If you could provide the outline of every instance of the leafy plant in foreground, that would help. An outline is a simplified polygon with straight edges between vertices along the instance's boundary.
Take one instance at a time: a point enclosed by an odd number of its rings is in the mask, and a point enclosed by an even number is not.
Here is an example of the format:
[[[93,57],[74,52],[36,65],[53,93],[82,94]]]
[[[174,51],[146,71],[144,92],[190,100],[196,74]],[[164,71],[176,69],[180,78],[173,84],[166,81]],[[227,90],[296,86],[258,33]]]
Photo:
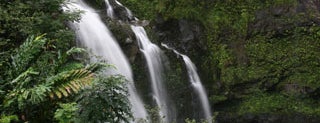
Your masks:
[[[128,94],[124,78],[120,76],[116,76],[106,77],[101,75],[94,81],[92,86],[87,88],[82,92],[78,98],[79,110],[78,116],[79,118],[79,122],[83,122],[87,123],[94,122],[108,122],[112,123],[125,122],[130,122],[130,118],[132,118],[130,107],[128,102],[127,95]]]
[[[60,104],[58,105],[62,108],[56,110],[54,117],[55,119],[59,121],[59,123],[69,123],[74,122],[76,121],[75,116],[76,116],[76,112],[78,109],[77,104],[73,102],[73,103]]]
[[[36,117],[37,113],[43,114],[50,113],[51,108],[54,108],[55,102],[59,102],[62,97],[68,97],[79,92],[84,87],[91,84],[95,76],[94,73],[107,65],[97,63],[89,65],[85,68],[84,65],[73,68],[65,69],[61,72],[59,68],[68,61],[68,57],[73,53],[76,53],[81,50],[72,49],[62,54],[53,62],[39,65],[38,63],[43,60],[45,60],[38,56],[47,55],[42,51],[46,50],[44,46],[47,42],[47,39],[42,35],[36,37],[32,36],[25,41],[20,47],[16,49],[16,53],[12,55],[12,61],[10,65],[10,69],[7,71],[9,76],[6,79],[5,84],[0,86],[2,102],[0,106],[1,110],[1,113],[8,114],[14,114],[21,117],[22,120],[46,120],[40,118],[45,118],[48,116]],[[47,105],[44,103],[50,101],[52,102]],[[52,60],[49,56],[48,61]]]

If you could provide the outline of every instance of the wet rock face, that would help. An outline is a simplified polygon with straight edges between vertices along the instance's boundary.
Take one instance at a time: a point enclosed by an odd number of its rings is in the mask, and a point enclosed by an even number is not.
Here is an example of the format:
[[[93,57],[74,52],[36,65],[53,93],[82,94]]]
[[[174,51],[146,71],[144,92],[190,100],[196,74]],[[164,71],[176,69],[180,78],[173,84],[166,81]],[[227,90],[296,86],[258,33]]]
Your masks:
[[[128,13],[128,10],[123,6],[119,4],[114,0],[109,0],[110,3],[113,8],[114,12],[115,19],[117,20],[126,21],[124,22],[129,22],[133,20],[134,20],[134,16],[130,15],[132,13]]]
[[[135,38],[135,36],[130,27],[130,25],[124,23],[118,22],[120,21],[109,20],[107,24],[114,36],[117,40],[123,51],[128,58],[128,60],[132,63],[134,62],[136,58],[139,51],[138,43],[137,42]]]
[[[207,57],[208,53],[207,51],[208,47],[206,44],[206,36],[205,29],[201,23],[200,22],[182,19],[173,19],[165,20],[161,17],[159,15],[153,24],[153,31],[155,32],[155,36],[159,44],[160,43],[164,43],[180,52],[190,57],[193,61],[196,66],[197,66],[199,74],[202,79],[203,84],[206,84],[209,77],[207,76],[208,74],[204,72],[206,68],[202,68],[203,60],[204,62]],[[176,59],[178,58],[172,57],[166,53],[169,57],[169,59]]]
[[[188,21],[184,20],[180,20],[179,22],[179,26],[181,34],[181,42],[183,43],[187,43],[187,42],[195,40],[196,36],[195,35],[201,31],[197,30],[194,31],[191,26],[193,26],[189,24]],[[196,30],[197,27],[198,26],[194,26]]]
[[[191,54],[195,53],[196,54],[200,52],[197,52],[205,49],[205,47],[203,44],[205,43],[201,42],[201,37],[203,33],[204,29],[202,27],[200,23],[182,19],[180,20],[173,19],[164,21],[161,17],[156,18],[155,30],[156,34],[161,42],[162,42],[169,45],[170,46],[175,48],[179,51],[186,54]]]

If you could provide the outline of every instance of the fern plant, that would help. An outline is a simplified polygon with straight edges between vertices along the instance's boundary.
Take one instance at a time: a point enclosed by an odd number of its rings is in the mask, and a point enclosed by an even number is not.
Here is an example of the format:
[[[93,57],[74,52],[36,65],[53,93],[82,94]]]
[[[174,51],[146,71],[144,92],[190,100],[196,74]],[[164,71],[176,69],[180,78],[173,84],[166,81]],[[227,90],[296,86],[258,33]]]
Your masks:
[[[75,53],[83,53],[85,50],[78,48],[72,48],[64,53],[60,51],[52,51],[45,46],[48,40],[42,35],[38,36],[30,36],[20,47],[16,49],[16,54],[12,55],[12,61],[9,77],[7,77],[5,84],[0,86],[1,93],[3,100],[0,106],[1,110],[1,113],[22,115],[23,117],[25,112],[29,112],[36,109],[33,109],[32,106],[39,106],[43,103],[49,100],[57,102],[63,98],[69,97],[79,92],[85,87],[91,84],[95,77],[95,73],[104,68],[110,66],[102,63],[95,63],[86,66],[79,62],[70,62],[70,57]],[[61,65],[69,63],[82,64],[75,67],[70,67],[67,69],[58,70],[63,66]],[[45,55],[49,53],[53,55]],[[40,56],[47,56],[45,57],[38,57]],[[32,111],[30,112],[38,112],[36,111]],[[57,57],[50,57],[55,56]]]
[[[5,106],[9,106],[10,104],[14,102],[18,102],[19,107],[22,108],[23,103],[27,102],[31,102],[32,104],[36,104],[41,102],[45,100],[48,96],[52,98],[56,97],[60,98],[64,97],[68,97],[71,94],[79,92],[79,90],[83,87],[88,85],[91,83],[94,76],[93,71],[90,71],[85,68],[81,69],[63,72],[56,75],[48,78],[47,81],[37,85],[35,85],[31,88],[24,88],[22,85],[9,92],[5,99]],[[28,71],[22,75],[19,76],[17,80],[19,80],[19,78],[25,77]],[[22,84],[26,83],[26,79],[21,80],[23,81],[17,82],[19,81],[14,81]]]
[[[94,72],[97,72],[104,68],[109,66],[109,65],[101,63],[95,63],[93,64],[87,66],[87,67],[80,69],[63,72],[58,74],[58,75],[48,78],[47,84],[48,83],[50,83],[52,87],[51,92],[49,92],[50,97],[52,98],[56,97],[61,98],[62,96],[67,97],[71,94],[76,93],[78,93],[82,88],[91,84],[94,78],[95,77]]]

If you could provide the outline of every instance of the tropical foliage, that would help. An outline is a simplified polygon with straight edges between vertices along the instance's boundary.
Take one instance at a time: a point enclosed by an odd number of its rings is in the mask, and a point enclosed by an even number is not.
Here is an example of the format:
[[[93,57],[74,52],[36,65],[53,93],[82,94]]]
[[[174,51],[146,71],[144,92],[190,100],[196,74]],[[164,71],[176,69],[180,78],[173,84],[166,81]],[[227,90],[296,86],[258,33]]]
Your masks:
[[[60,108],[56,110],[55,115],[54,113],[54,118],[60,122],[58,123],[67,123],[76,122],[76,113],[78,109],[77,104],[73,102],[74,103],[59,104]]]
[[[9,122],[13,121],[26,122],[74,122],[82,105],[75,103],[77,95],[81,94],[81,98],[89,98],[84,94],[89,92],[88,87],[92,93],[101,88],[104,87],[100,93],[105,95],[104,99],[117,100],[113,102],[108,102],[108,105],[100,105],[101,109],[106,108],[120,104],[125,109],[117,108],[110,109],[105,112],[116,113],[113,115],[108,115],[107,120],[113,120],[117,118],[120,120],[128,121],[126,118],[130,117],[130,107],[126,99],[125,87],[122,80],[114,79],[106,81],[102,81],[97,75],[102,70],[110,67],[103,63],[97,63],[89,64],[85,63],[86,53],[84,49],[74,47],[75,37],[73,32],[66,25],[68,21],[76,21],[80,18],[79,12],[71,13],[63,13],[61,6],[64,6],[64,0],[31,0],[27,1],[17,0],[11,1],[1,1],[0,4],[0,64],[0,122]],[[75,57],[81,55],[84,59]],[[101,83],[97,89],[96,85],[100,83],[100,79]],[[96,102],[90,102],[92,106]],[[118,112],[125,114],[120,116]],[[88,111],[83,109],[80,111]]]
[[[206,52],[189,52],[191,56],[197,56],[197,66],[205,79],[204,83],[209,93],[211,104],[219,107],[215,111],[240,115],[253,114],[297,114],[305,116],[320,116],[319,108],[320,86],[320,50],[319,2],[314,0],[306,1],[298,0],[173,0],[119,0],[141,19],[151,20],[149,27],[157,27],[161,21],[172,22],[178,22],[182,20],[196,23],[201,31],[200,38],[197,42]],[[79,13],[63,13],[61,8],[66,0],[1,0],[0,5],[0,115],[0,122],[78,122],[129,122],[131,117],[124,77],[105,77],[98,72],[110,66],[102,63],[87,64],[84,59],[78,58],[79,55],[86,56],[86,52],[80,48],[73,47],[75,38],[74,33],[67,26],[67,21],[76,21],[80,18]],[[168,72],[169,90],[175,90],[170,94],[177,95],[183,93],[184,89],[176,89],[175,87],[184,86],[185,79],[179,77],[184,69],[180,63],[173,63],[176,73]],[[104,6],[103,0],[85,0],[92,5],[102,10]],[[191,98],[186,95],[175,99],[182,103],[185,98]],[[164,28],[179,30],[174,24]],[[135,78],[146,79],[146,77],[142,74]],[[186,122],[197,122],[187,118]],[[180,105],[188,105],[186,102]]]
[[[56,64],[60,64],[62,65],[42,64],[44,66],[37,66],[40,64],[38,62],[45,59],[36,56],[41,56],[44,44],[46,43],[47,39],[40,36],[36,37],[30,36],[21,46],[15,50],[17,54],[13,54],[11,63],[8,72],[10,76],[6,77],[7,82],[0,87],[4,91],[3,95],[3,102],[1,106],[3,113],[8,114],[15,114],[30,119],[36,118],[37,115],[35,107],[47,105],[46,103],[49,101],[57,101],[63,97],[68,97],[73,94],[78,92],[84,87],[90,84],[94,77],[94,73],[104,66],[97,64],[89,65],[86,67],[82,66],[73,68],[69,70],[60,71],[60,67],[68,61],[62,60],[69,56],[65,53],[60,56],[57,60]],[[45,75],[43,72],[51,72]],[[29,112],[35,112],[32,114]],[[68,52],[73,52],[69,50]]]

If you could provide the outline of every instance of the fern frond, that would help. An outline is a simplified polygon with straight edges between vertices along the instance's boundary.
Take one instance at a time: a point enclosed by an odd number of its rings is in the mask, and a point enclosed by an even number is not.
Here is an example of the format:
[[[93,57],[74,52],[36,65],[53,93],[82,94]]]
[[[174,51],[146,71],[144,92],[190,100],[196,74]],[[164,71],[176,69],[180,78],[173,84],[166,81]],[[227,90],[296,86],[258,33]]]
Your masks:
[[[55,91],[54,93],[56,94],[59,99],[63,96],[62,95],[60,91]]]
[[[67,86],[70,87],[70,90],[76,93],[78,93],[79,88],[78,90],[72,83],[68,83]]]
[[[93,72],[86,69],[78,69],[80,70],[75,70],[64,72],[61,73],[57,75],[50,79],[49,80],[52,85],[53,88],[49,95],[50,95],[51,98],[58,97],[58,98],[67,97],[72,94],[74,93],[78,93],[81,88],[91,84],[94,76]],[[56,96],[53,96],[54,95]]]
[[[30,78],[32,74],[39,74],[31,69],[33,68],[29,69],[20,75],[10,83],[16,84],[17,82],[18,87],[9,92],[5,97],[4,102],[6,107],[18,105],[19,109],[23,109],[27,103],[36,104],[45,101],[48,97],[52,99],[57,97],[58,98],[67,97],[78,92],[85,87],[89,85],[93,82],[94,76],[95,71],[103,68],[103,67],[109,65],[103,64],[99,64],[97,63],[81,69],[65,71],[58,74],[54,76],[50,77],[44,82],[38,83],[32,87],[22,86],[29,83]]]
[[[47,81],[30,88],[16,88],[7,94],[7,95],[4,101],[6,106],[12,106],[12,104],[17,103],[19,107],[23,108],[26,102],[30,102],[32,104],[36,104],[44,101],[48,97],[53,98],[57,97],[58,98],[67,97],[75,93],[77,93],[84,87],[92,83],[94,75],[94,73],[83,68],[83,69],[68,71],[60,73],[55,76],[48,78]],[[19,77],[12,82],[16,83],[20,81],[17,80],[23,80],[28,73],[28,71],[27,71]]]

